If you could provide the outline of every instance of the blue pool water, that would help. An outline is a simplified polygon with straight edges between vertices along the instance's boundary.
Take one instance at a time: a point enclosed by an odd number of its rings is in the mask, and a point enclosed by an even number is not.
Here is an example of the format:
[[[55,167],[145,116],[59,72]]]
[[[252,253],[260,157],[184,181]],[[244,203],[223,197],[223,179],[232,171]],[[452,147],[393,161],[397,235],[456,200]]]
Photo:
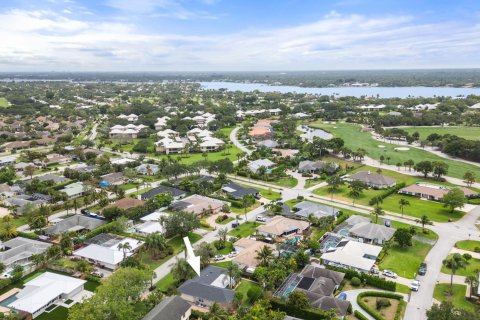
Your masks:
[[[349,230],[347,229],[342,229],[338,231],[338,234],[342,236],[347,237],[349,233]]]
[[[290,286],[286,288],[282,296],[284,297],[282,298],[287,298],[290,293],[296,288],[297,283],[293,283],[289,285]]]
[[[16,295],[13,295],[9,297],[0,302],[0,306],[8,307],[9,304],[17,300],[18,298],[17,299]]]

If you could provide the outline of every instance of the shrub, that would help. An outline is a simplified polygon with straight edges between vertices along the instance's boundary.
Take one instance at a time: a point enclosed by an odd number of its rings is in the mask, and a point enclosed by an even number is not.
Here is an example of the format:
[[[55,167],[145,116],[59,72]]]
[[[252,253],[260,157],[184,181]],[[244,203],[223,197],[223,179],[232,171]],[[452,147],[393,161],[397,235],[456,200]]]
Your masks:
[[[480,246],[479,248],[478,246],[474,248],[474,252],[479,253],[480,253]]]
[[[380,194],[373,198],[369,201],[369,205],[375,205],[375,200],[380,200],[380,201],[395,193],[396,193],[401,189],[405,187],[407,185],[403,182],[389,188]]]
[[[472,255],[467,253],[463,254],[464,259],[468,261],[471,259],[472,259]]]
[[[327,266],[327,269],[345,273],[345,278],[350,280],[354,277],[358,277],[365,283],[383,290],[392,291],[396,291],[396,283],[376,276],[365,273],[358,272],[354,270],[335,267],[331,266]]]
[[[360,285],[362,283],[361,279],[357,277],[353,277],[351,280],[351,284],[356,287]]]
[[[320,310],[312,308],[300,310],[287,305],[284,301],[275,298],[270,301],[273,310],[279,310],[284,312],[288,315],[294,317],[300,318],[306,320],[330,320],[331,318],[330,313]]]
[[[371,309],[362,299],[362,298],[367,297],[374,297],[385,298],[394,299],[398,300],[403,301],[403,297],[400,295],[392,293],[386,292],[365,291],[365,292],[360,293],[357,297],[357,302],[360,306],[363,309],[373,317],[374,319],[379,320],[385,320],[383,316],[379,314],[376,310]],[[398,319],[396,314],[395,319]],[[397,308],[397,312],[398,314],[398,310]]]
[[[391,302],[387,299],[385,298],[380,298],[376,300],[376,309],[379,310],[383,308],[391,306]]]
[[[303,200],[304,198],[304,196],[298,195],[297,198],[299,200]]]

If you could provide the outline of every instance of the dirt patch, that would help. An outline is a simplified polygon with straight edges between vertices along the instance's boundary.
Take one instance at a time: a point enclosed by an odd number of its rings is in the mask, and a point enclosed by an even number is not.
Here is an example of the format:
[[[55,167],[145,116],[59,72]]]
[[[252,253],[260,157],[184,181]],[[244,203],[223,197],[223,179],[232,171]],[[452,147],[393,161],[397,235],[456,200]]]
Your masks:
[[[399,300],[393,299],[384,298],[376,297],[366,297],[362,298],[363,303],[364,302],[373,310],[375,310],[380,314],[387,320],[392,320],[395,318],[395,314],[399,304]],[[377,299],[384,299],[388,300],[391,304],[391,305],[387,307],[383,307],[379,310],[376,309],[376,303]]]

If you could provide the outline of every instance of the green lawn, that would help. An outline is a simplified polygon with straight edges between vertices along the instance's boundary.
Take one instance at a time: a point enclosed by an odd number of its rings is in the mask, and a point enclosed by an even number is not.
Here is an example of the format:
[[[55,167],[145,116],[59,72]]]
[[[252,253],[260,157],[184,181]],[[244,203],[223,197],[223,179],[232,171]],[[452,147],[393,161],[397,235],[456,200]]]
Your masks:
[[[255,233],[256,229],[260,224],[255,222],[248,222],[248,221],[243,223],[238,227],[228,232],[229,235],[237,237],[247,237],[252,234]]]
[[[403,163],[411,158],[416,163],[424,160],[435,161],[443,161],[449,165],[449,171],[447,175],[461,179],[466,171],[470,171],[474,172],[478,171],[478,167],[473,165],[443,158],[426,151],[412,147],[409,151],[398,151],[393,150],[399,145],[386,143],[374,140],[369,132],[360,132],[360,126],[357,125],[344,123],[326,124],[320,121],[308,124],[310,126],[323,129],[331,133],[336,137],[342,138],[345,142],[345,146],[354,150],[361,148],[365,149],[370,157],[379,160],[381,156],[390,157],[389,164]],[[378,145],[383,145],[387,148],[379,148]]]
[[[464,126],[446,127],[420,127],[413,127],[401,128],[411,134],[418,131],[421,140],[425,140],[430,134],[435,133],[442,135],[449,134],[464,138],[470,140],[480,140],[480,127],[468,127]]]
[[[412,217],[419,218],[424,215],[427,215],[432,221],[441,222],[447,222],[449,218],[455,221],[461,218],[465,213],[457,210],[452,213],[448,208],[443,207],[443,204],[439,202],[431,201],[409,196],[396,194],[390,196],[383,200],[383,203],[380,205],[383,209],[388,211],[399,212],[398,204],[400,199],[403,198],[407,199],[410,203],[410,206],[407,206],[404,210],[404,214]]]
[[[222,255],[226,255],[233,251],[233,246],[232,242],[228,241],[227,240],[225,248],[221,249],[222,250],[217,250],[217,254]]]
[[[436,240],[438,239],[438,235],[434,232],[430,230],[426,229],[424,233],[421,226],[414,226],[416,231],[416,236],[424,238],[431,240]],[[392,220],[390,220],[392,227],[397,229],[400,228],[410,228],[412,225],[405,223]],[[383,223],[379,221],[379,224]]]
[[[225,268],[227,268],[233,263],[230,261],[220,261],[222,262],[217,262],[210,264],[221,268],[227,269]]]
[[[311,178],[306,180],[304,188],[307,189],[314,186],[319,184],[325,181],[320,178]]]
[[[387,269],[391,270],[395,272],[402,277],[413,279],[415,275],[418,271],[419,265],[423,262],[425,257],[428,253],[432,246],[418,241],[413,240],[413,246],[404,248],[395,245],[388,251],[388,255],[384,256],[379,266],[381,270]]]
[[[2,97],[0,97],[0,108],[5,108],[9,106],[9,103],[7,99]]]
[[[175,280],[172,273],[169,273],[163,278],[159,280],[156,284],[157,287],[160,291],[165,292],[171,285],[175,284]]]
[[[42,313],[41,315],[35,318],[35,319],[40,320],[66,320],[68,317],[68,309],[64,307],[60,306],[58,306],[52,311],[47,313],[47,312]]]
[[[184,242],[182,237],[178,235],[174,237],[166,242],[174,249],[173,255],[166,256],[165,258],[157,260],[152,259],[151,255],[147,251],[142,251],[138,254],[141,262],[147,265],[151,268],[154,269],[161,265],[167,261],[175,255],[184,250]],[[188,236],[190,241],[192,244],[196,242],[203,237],[191,231]]]
[[[403,294],[408,294],[412,291],[411,290],[408,286],[398,283],[396,285],[396,292],[405,293]]]
[[[266,189],[255,186],[256,187],[252,187],[248,185],[240,184],[241,185],[247,188],[254,188],[258,190],[260,192],[261,196],[269,200],[276,200],[281,199],[281,194],[278,192],[274,191],[270,189]]]
[[[97,287],[101,285],[101,283],[89,280],[85,284],[84,286],[85,290],[92,292],[95,292],[97,288]]]
[[[233,206],[231,206],[230,209],[232,213],[239,214],[244,214],[245,212],[245,208],[240,208]],[[259,207],[261,205],[259,201],[255,201],[255,203],[251,206],[246,208],[246,211],[247,213],[252,210]]]
[[[242,294],[243,298],[242,297],[242,302],[243,304],[247,304],[251,302],[248,297],[247,294],[248,290],[253,287],[257,287],[261,289],[261,286],[258,284],[254,282],[244,279],[242,279],[240,283],[235,290],[235,292],[238,292]]]
[[[464,268],[457,269],[455,274],[458,275],[463,276],[467,276],[471,275],[477,277],[478,277],[478,270],[480,270],[480,259],[471,258],[468,262],[467,266]],[[444,274],[449,274],[451,273],[451,269],[445,266],[442,266],[441,272],[446,273]],[[446,258],[451,258],[452,255],[450,255]]]
[[[217,222],[218,224],[225,225],[234,220],[236,219],[232,217],[228,217],[228,218],[220,222]]]
[[[480,241],[470,240],[462,240],[464,241],[460,241],[455,244],[455,247],[465,250],[475,252],[475,248],[480,248]]]
[[[449,287],[450,289],[450,284],[443,283],[435,285],[434,294],[434,299],[435,299],[441,302],[446,301],[451,301],[453,305],[459,309],[468,310],[466,311],[475,312],[475,305],[466,300],[465,296],[467,287],[465,285],[457,284],[453,284],[452,289],[452,296],[448,295]]]
[[[273,182],[273,184],[283,187],[290,188],[292,188],[296,186],[298,182],[296,178],[290,177],[283,177],[285,178],[281,178],[278,180]]]

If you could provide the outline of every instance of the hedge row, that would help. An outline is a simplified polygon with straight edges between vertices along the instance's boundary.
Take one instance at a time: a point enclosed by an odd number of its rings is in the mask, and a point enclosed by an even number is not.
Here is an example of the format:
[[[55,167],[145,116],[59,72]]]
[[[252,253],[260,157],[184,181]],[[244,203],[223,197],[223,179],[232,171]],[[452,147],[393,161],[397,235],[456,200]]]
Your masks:
[[[87,240],[102,233],[111,233],[122,232],[122,231],[119,227],[118,222],[114,221],[103,225],[89,232],[85,235],[85,240]]]
[[[279,310],[284,312],[288,315],[294,317],[300,318],[306,320],[327,320],[331,319],[330,314],[324,311],[316,309],[311,308],[307,310],[303,309],[298,309],[287,305],[284,301],[274,298],[270,301],[273,310],[274,309]]]
[[[357,303],[368,313],[374,318],[377,320],[384,320],[386,319],[375,310],[372,309],[364,302],[362,300],[363,297],[379,297],[400,300],[398,301],[403,301],[403,296],[397,294],[386,292],[365,291],[367,292],[365,292],[360,293],[357,297]],[[396,311],[395,318],[393,319],[397,320],[400,319],[402,306],[400,303]]]
[[[389,188],[377,196],[376,196],[369,201],[369,205],[374,205],[376,199],[382,200],[393,194],[398,192],[398,191],[406,186],[405,182],[402,182],[390,188]]]
[[[355,310],[354,313],[355,317],[360,320],[370,320],[360,312],[357,310]]]
[[[327,266],[326,265],[327,269],[345,273],[345,279],[351,279],[354,277],[360,278],[364,282],[372,286],[385,290],[394,292],[396,289],[396,283],[376,276],[361,272],[356,271],[351,269],[347,269],[331,266]]]
[[[39,236],[37,234],[33,233],[29,233],[18,231],[17,234],[17,236],[26,238],[34,240],[38,240],[39,238]]]

